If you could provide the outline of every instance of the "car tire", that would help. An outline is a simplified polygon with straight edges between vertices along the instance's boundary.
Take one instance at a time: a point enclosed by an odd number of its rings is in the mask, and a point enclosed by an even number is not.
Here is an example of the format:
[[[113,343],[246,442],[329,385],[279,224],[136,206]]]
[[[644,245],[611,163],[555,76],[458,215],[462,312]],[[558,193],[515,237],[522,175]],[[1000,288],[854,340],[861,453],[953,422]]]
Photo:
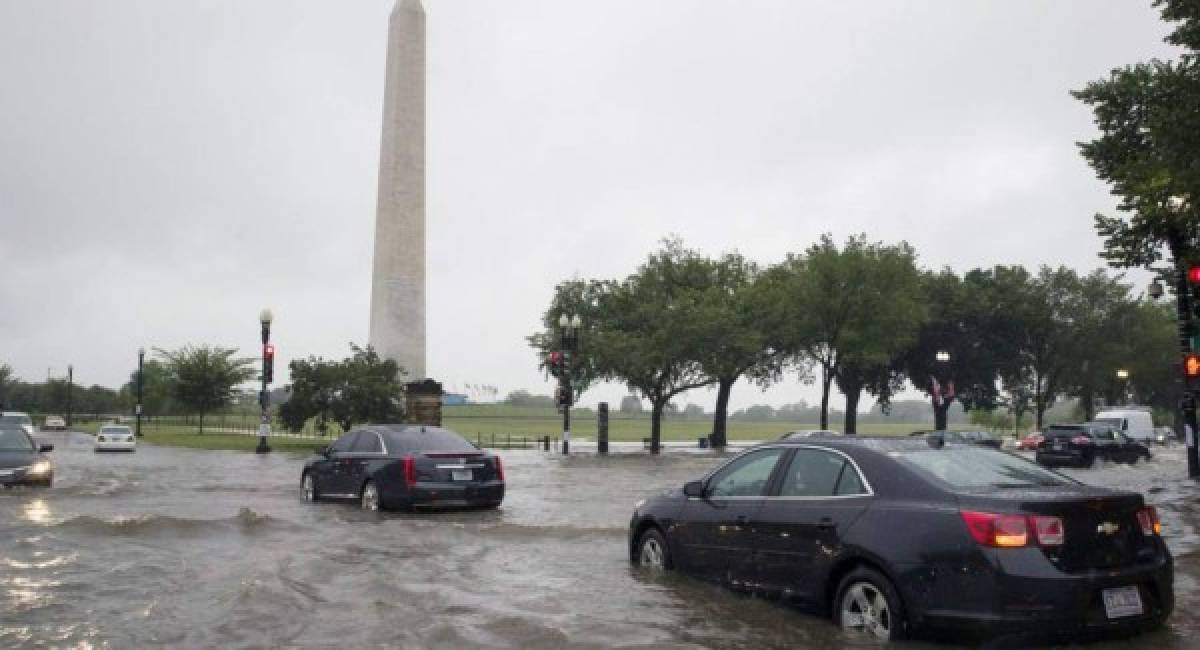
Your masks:
[[[301,497],[304,502],[314,503],[319,500],[319,494],[316,488],[315,480],[311,472],[306,472],[302,475],[301,486]]]
[[[898,593],[891,581],[877,571],[866,567],[861,567],[851,571],[840,581],[833,604],[834,623],[847,632],[866,634],[879,641],[895,641],[907,638],[908,624],[903,605]]]
[[[633,560],[637,566],[651,570],[666,571],[673,568],[669,548],[661,531],[653,526],[646,529],[638,539]]]
[[[1083,468],[1090,468],[1094,466],[1096,459],[1096,454],[1091,454],[1089,455],[1085,455],[1083,460],[1081,464]]]
[[[378,512],[381,508],[381,504],[380,495],[378,489],[373,481],[368,480],[364,485],[360,493],[360,507],[364,510],[372,512]]]

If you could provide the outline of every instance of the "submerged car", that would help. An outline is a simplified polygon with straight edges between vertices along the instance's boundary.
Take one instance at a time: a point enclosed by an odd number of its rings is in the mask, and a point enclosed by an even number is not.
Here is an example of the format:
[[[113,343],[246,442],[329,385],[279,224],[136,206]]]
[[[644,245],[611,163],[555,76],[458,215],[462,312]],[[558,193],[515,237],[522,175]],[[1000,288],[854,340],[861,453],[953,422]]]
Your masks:
[[[53,483],[54,471],[52,463],[44,454],[53,450],[53,445],[37,443],[21,426],[0,426],[0,486],[28,485],[49,487]]]
[[[1017,443],[1016,448],[1019,450],[1036,450],[1040,444],[1044,439],[1044,435],[1040,432],[1033,432],[1024,437]]]
[[[999,449],[1002,445],[1002,441],[992,433],[984,431],[916,431],[908,435],[912,437],[925,438],[931,436],[941,437],[947,443],[977,445]]]
[[[1134,464],[1141,459],[1151,459],[1151,453],[1145,445],[1129,438],[1106,423],[1089,422],[1081,424],[1052,425],[1045,430],[1043,440],[1037,448],[1035,459],[1038,464],[1049,466],[1062,466],[1091,467],[1097,459]]]
[[[768,443],[748,450],[698,480],[637,503],[629,526],[630,561],[649,569],[674,570],[740,588],[784,597],[829,614],[840,627],[882,640],[899,639],[919,631],[946,630],[993,635],[1012,633],[1043,635],[1125,634],[1159,626],[1173,610],[1173,561],[1161,536],[1157,512],[1135,493],[1088,486],[1009,453],[975,446],[946,444],[939,438],[844,437]]]
[[[136,452],[136,443],[134,433],[130,427],[122,425],[105,425],[98,430],[94,443],[94,452],[116,451],[131,452]]]
[[[312,502],[322,499],[357,500],[365,510],[418,508],[499,507],[504,497],[505,486],[503,466],[500,457],[480,449],[455,432],[440,427],[413,425],[372,425],[351,430],[305,463],[301,477],[301,495],[304,500]]]
[[[23,412],[8,411],[0,413],[0,427],[9,428],[15,426],[19,427],[23,430],[30,436],[34,435],[35,431],[32,418],[29,414]]]

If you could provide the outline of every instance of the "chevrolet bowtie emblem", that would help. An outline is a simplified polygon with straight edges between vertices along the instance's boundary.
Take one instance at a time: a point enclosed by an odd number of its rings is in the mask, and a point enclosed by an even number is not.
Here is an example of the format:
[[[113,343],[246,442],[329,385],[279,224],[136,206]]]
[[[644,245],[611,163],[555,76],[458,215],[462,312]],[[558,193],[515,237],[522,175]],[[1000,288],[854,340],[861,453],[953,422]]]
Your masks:
[[[1113,535],[1121,528],[1118,524],[1111,522],[1103,522],[1097,526],[1097,532],[1108,535]]]

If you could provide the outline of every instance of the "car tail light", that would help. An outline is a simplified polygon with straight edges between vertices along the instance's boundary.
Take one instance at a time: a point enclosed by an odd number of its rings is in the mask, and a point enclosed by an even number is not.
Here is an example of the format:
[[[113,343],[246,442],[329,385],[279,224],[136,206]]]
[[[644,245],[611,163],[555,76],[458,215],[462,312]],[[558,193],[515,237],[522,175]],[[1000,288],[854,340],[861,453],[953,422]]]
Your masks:
[[[412,488],[416,483],[416,474],[415,459],[410,456],[402,458],[402,464],[406,486]]]
[[[1080,446],[1092,444],[1092,440],[1090,437],[1083,435],[1077,435],[1071,439],[1071,442],[1076,445],[1080,445]]]
[[[1137,519],[1144,535],[1149,536],[1161,534],[1161,523],[1155,508],[1151,506],[1146,506],[1137,511]]]
[[[979,543],[987,546],[1000,547],[1021,547],[1027,545],[1029,538],[1026,517],[1022,515],[999,514],[967,511],[962,511],[961,515],[972,537]]]
[[[1064,529],[1062,519],[1058,517],[1034,515],[1029,517],[1038,544],[1042,546],[1059,546],[1063,544],[1064,540]]]
[[[497,480],[504,481],[505,479],[502,459],[498,456],[494,457]]]

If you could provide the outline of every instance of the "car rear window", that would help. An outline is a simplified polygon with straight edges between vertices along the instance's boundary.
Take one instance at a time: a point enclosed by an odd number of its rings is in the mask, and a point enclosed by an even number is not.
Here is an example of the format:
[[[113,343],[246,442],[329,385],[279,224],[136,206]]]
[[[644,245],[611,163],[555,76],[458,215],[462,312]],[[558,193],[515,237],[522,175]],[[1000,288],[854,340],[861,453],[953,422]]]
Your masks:
[[[445,429],[427,428],[422,431],[421,429],[410,429],[392,432],[388,435],[388,449],[396,448],[400,452],[477,452],[478,448],[456,433]]]
[[[966,447],[946,447],[941,449],[913,450],[897,451],[892,454],[908,466],[929,477],[955,488],[967,489],[988,488],[996,489],[1070,485],[1076,482],[1064,476],[1043,468],[1025,459],[1001,451]]]
[[[130,434],[131,430],[127,427],[103,427],[100,432],[104,434]]]
[[[27,415],[14,415],[11,414],[7,415],[0,415],[0,424],[32,425],[32,421],[31,417]]]

